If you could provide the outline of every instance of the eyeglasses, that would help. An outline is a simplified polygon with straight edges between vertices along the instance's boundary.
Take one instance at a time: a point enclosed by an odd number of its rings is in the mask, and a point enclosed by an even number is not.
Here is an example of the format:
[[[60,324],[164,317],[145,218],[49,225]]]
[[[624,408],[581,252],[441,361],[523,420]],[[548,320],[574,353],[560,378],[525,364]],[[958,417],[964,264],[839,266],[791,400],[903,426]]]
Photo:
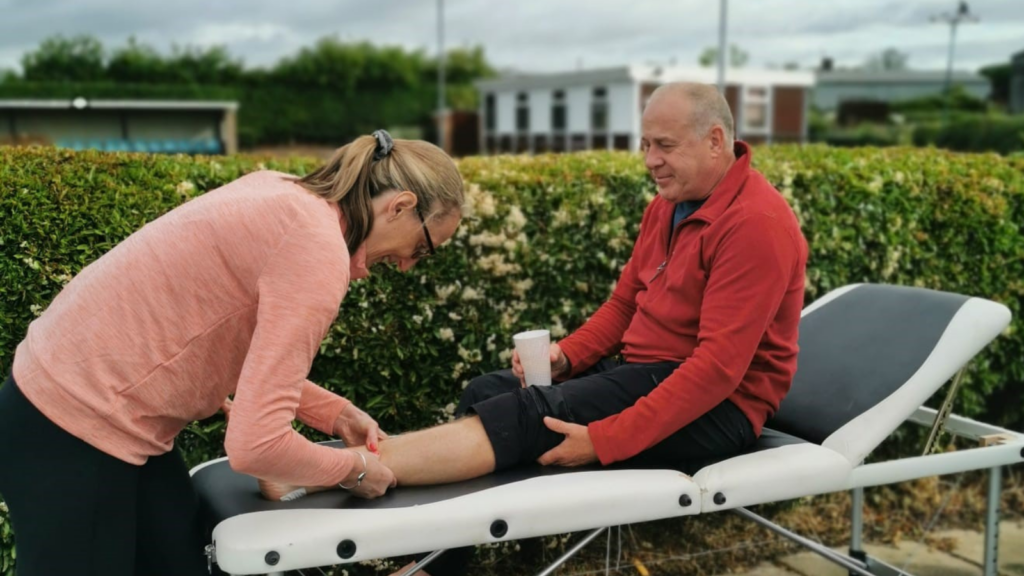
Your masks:
[[[421,222],[421,224],[427,244],[427,250],[418,249],[413,255],[413,259],[421,259],[428,255],[435,255],[435,247],[428,229],[425,224],[425,220],[420,209],[417,207],[416,212]]]

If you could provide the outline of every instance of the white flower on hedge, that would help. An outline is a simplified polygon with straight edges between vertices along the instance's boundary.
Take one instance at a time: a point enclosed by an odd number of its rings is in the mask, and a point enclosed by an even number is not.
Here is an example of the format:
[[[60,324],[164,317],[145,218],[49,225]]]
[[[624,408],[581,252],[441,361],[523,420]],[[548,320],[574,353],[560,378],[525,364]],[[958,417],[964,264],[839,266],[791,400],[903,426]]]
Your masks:
[[[884,181],[880,175],[876,175],[871,182],[867,185],[867,189],[872,193],[876,193],[880,192],[884,184]]]
[[[471,363],[480,362],[482,359],[482,352],[478,349],[467,349],[461,346],[461,343],[458,348],[458,355],[465,361]]]
[[[585,282],[580,281],[576,281],[575,286],[576,290],[580,292],[587,293],[589,292],[589,284]]]
[[[532,279],[528,278],[520,281],[512,282],[512,291],[514,295],[520,298],[525,297],[527,292],[533,287],[534,283]]]
[[[505,349],[499,353],[498,357],[501,362],[506,363],[511,359],[512,355],[512,349]]]
[[[427,321],[432,321],[433,317],[433,309],[429,306],[425,305],[422,310],[424,314]]]
[[[514,252],[517,246],[517,242],[513,240],[507,240],[503,243],[503,247],[507,252],[512,253]]]
[[[463,289],[461,296],[463,301],[469,301],[478,300],[482,298],[482,294],[472,287],[467,287]]]
[[[449,318],[454,321],[461,321],[463,317],[455,312],[453,311],[448,314]]]
[[[902,249],[898,247],[888,251],[885,266],[881,273],[883,279],[888,279],[897,271],[902,254]]]
[[[486,231],[480,232],[482,233],[472,235],[469,240],[469,244],[472,246],[479,246],[496,247],[500,246],[504,243],[506,238],[503,234],[497,234]]]
[[[481,258],[477,262],[477,267],[482,270],[491,272],[495,276],[499,277],[507,275],[511,273],[517,273],[521,271],[521,267],[516,264],[507,263],[503,254],[492,254]]]
[[[196,189],[195,185],[192,182],[185,180],[176,185],[175,190],[179,195],[186,196],[192,192]]]
[[[553,320],[553,324],[549,328],[551,337],[560,338],[567,334],[567,330],[562,323],[560,318],[556,316]]]
[[[423,316],[419,315],[412,315],[412,320],[418,325],[422,324],[423,320]]]
[[[564,209],[560,208],[554,212],[552,220],[553,225],[557,227],[563,225],[568,224],[572,222],[572,220],[570,212]]]
[[[435,292],[439,301],[443,303],[453,294],[459,290],[461,286],[457,281],[456,283],[441,287],[435,287]]]
[[[484,217],[494,216],[497,210],[497,206],[494,195],[487,192],[481,191],[478,184],[470,184],[469,188],[466,192],[466,202],[462,212],[464,217],[472,217],[478,215]]]
[[[454,333],[452,329],[448,328],[441,328],[438,333],[441,340],[450,341],[454,341]]]
[[[488,337],[486,344],[486,348],[488,352],[496,350],[495,339],[497,334],[493,334]]]
[[[454,403],[450,403],[446,405],[444,409],[446,413],[450,415],[454,414],[456,409],[456,405]]]
[[[465,364],[462,362],[458,362],[453,366],[452,377],[454,379],[458,378],[462,373],[465,368]]]
[[[34,305],[30,305],[30,310],[36,317],[40,316],[43,310],[43,306],[36,304],[32,304]]]
[[[510,210],[508,215],[505,220],[507,228],[514,232],[522,229],[526,225],[527,220],[521,209],[517,206],[513,205]]]

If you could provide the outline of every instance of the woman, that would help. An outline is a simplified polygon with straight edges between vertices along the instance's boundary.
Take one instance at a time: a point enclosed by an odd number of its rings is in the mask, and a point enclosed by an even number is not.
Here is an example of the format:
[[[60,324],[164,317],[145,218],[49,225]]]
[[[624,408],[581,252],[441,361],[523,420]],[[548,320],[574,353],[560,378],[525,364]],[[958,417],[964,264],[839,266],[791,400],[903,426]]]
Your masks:
[[[225,445],[233,469],[271,481],[302,485],[337,484],[369,499],[383,494],[394,481],[392,471],[356,450],[337,450],[313,444],[292,430],[293,418],[373,452],[382,434],[374,420],[346,400],[306,380],[312,360],[335,317],[350,280],[366,276],[368,266],[386,261],[405,271],[452,236],[460,221],[464,187],[454,163],[437,147],[421,141],[394,140],[380,130],[339,149],[328,163],[302,179],[266,170],[250,174],[188,202],[140,229],[75,277],[32,324],[16,352],[11,376],[0,390],[0,492],[8,503],[17,538],[18,574],[175,575],[205,574],[204,536],[186,466],[172,441],[189,422],[213,415],[234,394]]]

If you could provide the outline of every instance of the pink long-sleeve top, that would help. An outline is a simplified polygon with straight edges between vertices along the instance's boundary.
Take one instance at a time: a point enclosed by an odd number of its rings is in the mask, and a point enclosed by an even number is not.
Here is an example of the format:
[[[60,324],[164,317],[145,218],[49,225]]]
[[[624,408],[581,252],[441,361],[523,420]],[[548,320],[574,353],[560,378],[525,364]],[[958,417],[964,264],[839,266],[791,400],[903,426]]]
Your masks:
[[[352,279],[367,276],[363,249],[350,257],[343,235],[344,225],[338,205],[316,197],[280,173],[260,170],[185,203],[148,224],[81,271],[32,324],[16,351],[12,374],[25,396],[56,425],[104,452],[134,465],[172,449],[175,436],[190,422],[214,415],[229,394],[236,394],[224,444],[233,468],[262,478],[305,485],[330,485],[346,478],[354,464],[352,454],[311,443],[291,428],[294,418],[328,434],[348,401],[306,380],[313,360]]]

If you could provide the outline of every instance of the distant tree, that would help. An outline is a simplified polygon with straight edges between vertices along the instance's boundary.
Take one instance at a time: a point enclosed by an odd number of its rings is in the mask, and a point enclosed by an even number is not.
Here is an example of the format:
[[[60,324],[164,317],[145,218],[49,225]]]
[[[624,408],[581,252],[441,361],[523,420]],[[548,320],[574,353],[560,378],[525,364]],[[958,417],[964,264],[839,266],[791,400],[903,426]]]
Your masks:
[[[800,66],[798,62],[791,61],[783,64],[783,69],[789,71],[795,71],[800,69]]]
[[[166,67],[173,77],[168,79],[175,82],[202,84],[230,84],[235,83],[242,79],[245,71],[241,59],[232,58],[224,46],[200,47],[188,46],[184,47],[174,46],[171,55],[166,60]]]
[[[991,99],[995,102],[1006,104],[1009,100],[1010,90],[1010,80],[1012,68],[1010,63],[1003,63],[986,66],[980,69],[979,73],[985,76],[990,80],[992,89],[991,94]]]
[[[905,53],[890,47],[877,54],[870,56],[865,62],[864,69],[874,71],[900,71],[908,69],[908,64],[909,56]]]
[[[138,42],[134,36],[129,38],[128,43],[125,47],[115,49],[107,65],[107,74],[110,79],[116,82],[145,83],[158,83],[170,81],[170,72],[167,61],[152,47]]]
[[[728,67],[741,68],[749,61],[749,53],[734,44],[729,46]],[[698,59],[699,64],[704,67],[711,67],[717,65],[718,57],[718,47],[707,47],[700,55]]]
[[[36,50],[25,54],[22,59],[23,76],[25,80],[34,81],[96,81],[104,78],[105,74],[104,51],[101,42],[93,36],[83,35],[67,38],[59,35],[45,39]]]
[[[473,85],[474,80],[493,77],[497,75],[496,71],[487,61],[482,47],[477,46],[470,48],[456,48],[447,52],[445,66],[446,88],[446,102],[448,107],[457,110],[476,110],[479,106],[477,91]],[[430,60],[424,70],[423,81],[428,86],[434,86],[436,82],[438,61],[434,58]],[[436,98],[436,89],[434,93]]]

